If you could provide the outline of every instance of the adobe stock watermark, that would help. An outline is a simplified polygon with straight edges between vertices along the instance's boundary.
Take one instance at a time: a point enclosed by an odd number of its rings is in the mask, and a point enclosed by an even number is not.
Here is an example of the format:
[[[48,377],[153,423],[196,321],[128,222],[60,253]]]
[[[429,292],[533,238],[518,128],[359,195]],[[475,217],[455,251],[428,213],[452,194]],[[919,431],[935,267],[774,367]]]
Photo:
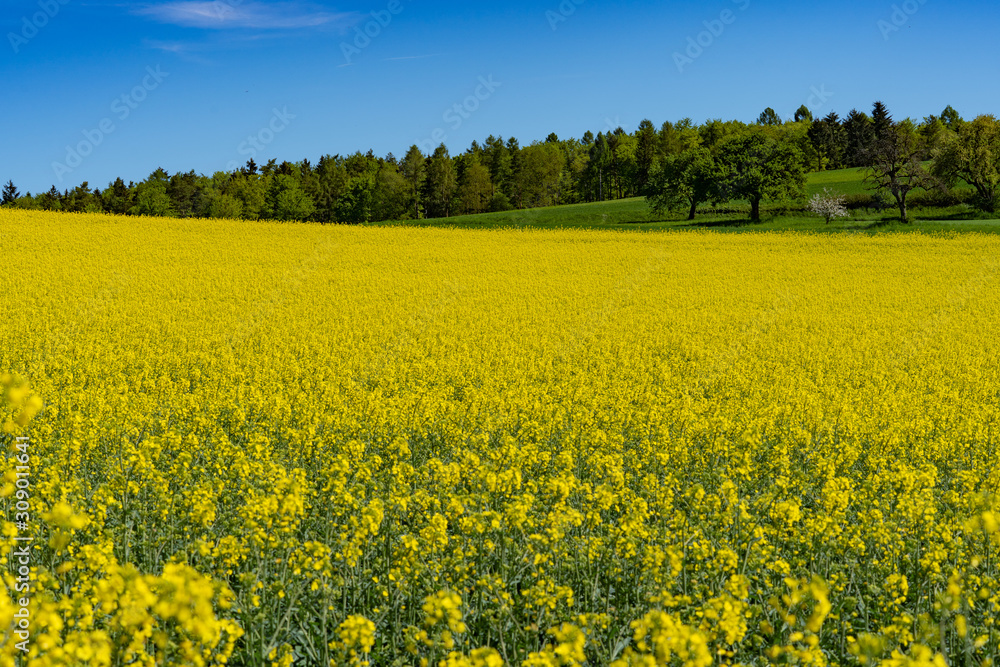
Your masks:
[[[576,13],[578,7],[588,0],[563,0],[555,10],[547,10],[545,16],[552,30],[556,31],[559,25],[567,20]]]
[[[108,135],[112,134],[117,128],[113,117],[106,117],[100,121],[94,129],[84,129],[82,133],[84,138],[74,146],[66,145],[66,156],[64,162],[52,162],[53,171],[61,184],[65,177],[82,165],[83,161],[94,152],[96,148],[102,144]],[[157,89],[169,75],[158,64],[155,69],[151,67],[146,67],[146,74],[140,84],[113,100],[110,105],[110,110],[119,122],[124,122],[148,97],[151,92]]]
[[[16,572],[15,592],[22,596],[15,600],[17,609],[9,631],[21,641],[15,643],[15,648],[25,654],[29,653],[29,642],[31,635],[30,597],[32,580],[31,575],[31,556],[30,543],[33,539],[30,534],[31,526],[31,466],[30,441],[28,437],[21,436],[16,438],[14,446],[16,466],[16,489],[12,505],[15,511],[14,521],[17,532],[15,538],[15,547],[12,552],[10,561]]]
[[[724,34],[727,27],[732,25],[738,20],[738,13],[730,9],[726,9],[719,13],[718,19],[702,22],[705,29],[694,36],[688,36],[687,47],[683,52],[677,51],[673,52],[673,59],[679,73],[683,73],[686,67],[691,65]],[[751,6],[751,0],[731,0],[740,12],[744,12]]]
[[[621,120],[620,116],[615,116],[614,120],[609,117],[604,117],[604,131],[605,135],[614,133],[618,128],[623,128],[623,124]]]
[[[825,84],[821,84],[819,88],[813,85],[810,89],[810,95],[804,104],[814,115],[821,110],[834,95],[834,93],[827,90]]]
[[[274,107],[270,121],[256,133],[248,136],[237,148],[238,154],[254,160],[262,150],[275,141],[276,137],[287,129],[296,115],[289,113],[286,106],[280,110]],[[226,168],[227,172],[234,172],[242,165],[231,159],[227,164]]]
[[[22,17],[21,29],[19,33],[9,32],[7,36],[15,55],[19,53],[21,48],[31,40],[58,15],[64,5],[68,4],[71,0],[39,0],[38,6],[41,10],[31,15]]]
[[[927,0],[906,0],[901,4],[896,4],[892,5],[892,12],[888,20],[882,19],[877,22],[877,26],[883,36],[884,41],[888,41],[893,33],[897,32],[908,23],[910,18],[917,14],[922,6],[926,4]]]
[[[483,102],[487,101],[503,83],[494,81],[492,74],[487,77],[479,76],[479,84],[472,95],[446,109],[442,116],[443,121],[449,125],[451,131],[457,131],[474,113],[480,109]],[[432,154],[436,147],[447,140],[448,136],[444,128],[436,128],[429,137],[416,145],[427,155]]]
[[[226,15],[234,11],[238,7],[243,4],[244,0],[215,0],[212,4],[216,17],[221,21],[226,17]]]
[[[390,0],[384,10],[376,10],[371,12],[371,19],[363,24],[355,27],[355,35],[352,42],[341,42],[340,46],[346,64],[353,64],[353,58],[359,55],[373,43],[392,22],[394,18],[403,12],[405,8],[400,0]]]

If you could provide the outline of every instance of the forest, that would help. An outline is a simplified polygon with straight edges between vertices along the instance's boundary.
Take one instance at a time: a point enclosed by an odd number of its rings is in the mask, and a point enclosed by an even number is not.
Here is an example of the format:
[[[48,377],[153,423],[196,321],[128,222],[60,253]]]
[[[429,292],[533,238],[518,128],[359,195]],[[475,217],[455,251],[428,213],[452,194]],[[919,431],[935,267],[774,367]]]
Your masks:
[[[917,190],[947,192],[961,182],[972,206],[987,213],[995,211],[1000,169],[1000,125],[992,115],[965,121],[953,107],[919,120],[894,120],[884,103],[875,102],[870,114],[853,109],[842,119],[835,111],[818,119],[803,105],[787,120],[768,107],[753,124],[715,118],[698,125],[689,118],[656,126],[644,119],[633,133],[620,127],[565,140],[554,134],[523,147],[515,137],[491,136],[454,156],[443,143],[427,156],[414,144],[401,156],[356,152],[350,155],[323,155],[314,163],[308,159],[258,164],[252,159],[238,170],[205,176],[191,171],[171,174],[159,168],[138,184],[118,178],[102,190],[85,181],[73,189],[21,194],[11,178],[2,191],[2,205],[26,209],[132,215],[347,223],[433,218],[647,196],[656,210],[683,210],[693,219],[699,205],[737,200],[751,203],[751,220],[759,220],[761,200],[801,201],[805,173],[844,168],[863,168],[874,199],[899,208],[902,220],[907,220],[907,195]]]

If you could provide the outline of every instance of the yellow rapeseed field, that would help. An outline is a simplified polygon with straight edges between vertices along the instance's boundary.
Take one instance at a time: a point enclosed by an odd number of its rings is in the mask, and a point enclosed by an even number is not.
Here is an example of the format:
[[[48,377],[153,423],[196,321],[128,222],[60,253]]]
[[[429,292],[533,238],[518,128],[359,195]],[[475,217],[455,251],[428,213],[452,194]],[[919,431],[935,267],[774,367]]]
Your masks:
[[[993,665],[1000,648],[1000,238],[982,236],[641,233],[360,228],[0,211],[0,415],[4,443],[3,522],[0,665],[427,665],[466,666],[795,664],[814,665]],[[18,588],[22,558],[30,561],[31,592]]]

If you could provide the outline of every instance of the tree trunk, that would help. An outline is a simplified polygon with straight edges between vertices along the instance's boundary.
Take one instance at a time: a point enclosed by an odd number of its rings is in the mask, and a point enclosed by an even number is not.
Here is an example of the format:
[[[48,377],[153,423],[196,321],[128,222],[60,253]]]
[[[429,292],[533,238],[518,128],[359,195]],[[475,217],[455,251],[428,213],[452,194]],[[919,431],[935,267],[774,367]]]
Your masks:
[[[906,193],[896,194],[894,193],[898,206],[900,213],[900,219],[901,223],[905,224],[909,222],[907,213],[906,198]]]
[[[686,218],[690,221],[695,220],[697,203],[697,200],[692,199],[688,218]]]
[[[977,183],[976,187],[980,200],[979,205],[985,212],[992,213],[996,212],[996,192],[995,188],[984,185],[978,185]]]
[[[760,208],[761,198],[756,198],[751,200],[751,221],[756,223],[760,223]]]

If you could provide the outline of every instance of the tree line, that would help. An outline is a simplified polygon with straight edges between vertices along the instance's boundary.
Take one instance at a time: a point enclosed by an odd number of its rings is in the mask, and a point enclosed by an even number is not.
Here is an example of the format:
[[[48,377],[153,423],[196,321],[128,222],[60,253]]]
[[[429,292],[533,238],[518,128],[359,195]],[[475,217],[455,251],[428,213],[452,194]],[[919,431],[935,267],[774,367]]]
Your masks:
[[[762,200],[801,201],[804,197],[805,172],[845,168],[862,168],[867,189],[890,198],[903,222],[908,222],[910,195],[917,190],[936,192],[950,191],[963,181],[974,189],[974,195],[966,200],[978,209],[991,213],[997,211],[997,187],[1000,182],[1000,124],[994,116],[984,115],[967,122],[949,105],[940,116],[929,116],[918,122],[911,119],[895,121],[884,104],[876,101],[870,115],[853,109],[843,121],[835,111],[817,120],[804,105],[790,121],[782,122],[772,108],[766,109],[753,126],[730,124],[709,135],[704,131],[711,123],[690,134],[684,149],[665,156],[654,169],[646,194],[656,211],[686,208],[692,221],[699,205],[709,202],[716,204],[737,200],[749,202],[751,220],[759,221]]]
[[[554,134],[523,147],[516,139],[491,136],[454,157],[443,143],[427,156],[414,144],[402,158],[357,152],[349,156],[324,155],[314,165],[310,160],[258,163],[251,160],[238,170],[205,176],[192,171],[170,174],[159,168],[138,184],[118,178],[101,191],[85,182],[71,190],[21,194],[11,180],[2,190],[2,205],[31,209],[159,216],[291,220],[346,223],[430,218],[647,196],[657,210],[684,208],[693,219],[700,204],[737,200],[749,202],[752,219],[759,219],[762,201],[801,198],[806,172],[849,167],[865,168],[870,187],[892,195],[905,221],[908,194],[915,189],[948,188],[962,178],[976,189],[976,206],[994,212],[1000,171],[1000,127],[992,115],[965,122],[950,105],[938,116],[895,122],[884,104],[876,101],[870,115],[853,109],[843,120],[835,112],[818,119],[803,105],[786,121],[768,107],[753,124],[714,119],[697,126],[691,119],[663,123],[659,128],[644,119],[633,133],[622,128],[563,140]]]

